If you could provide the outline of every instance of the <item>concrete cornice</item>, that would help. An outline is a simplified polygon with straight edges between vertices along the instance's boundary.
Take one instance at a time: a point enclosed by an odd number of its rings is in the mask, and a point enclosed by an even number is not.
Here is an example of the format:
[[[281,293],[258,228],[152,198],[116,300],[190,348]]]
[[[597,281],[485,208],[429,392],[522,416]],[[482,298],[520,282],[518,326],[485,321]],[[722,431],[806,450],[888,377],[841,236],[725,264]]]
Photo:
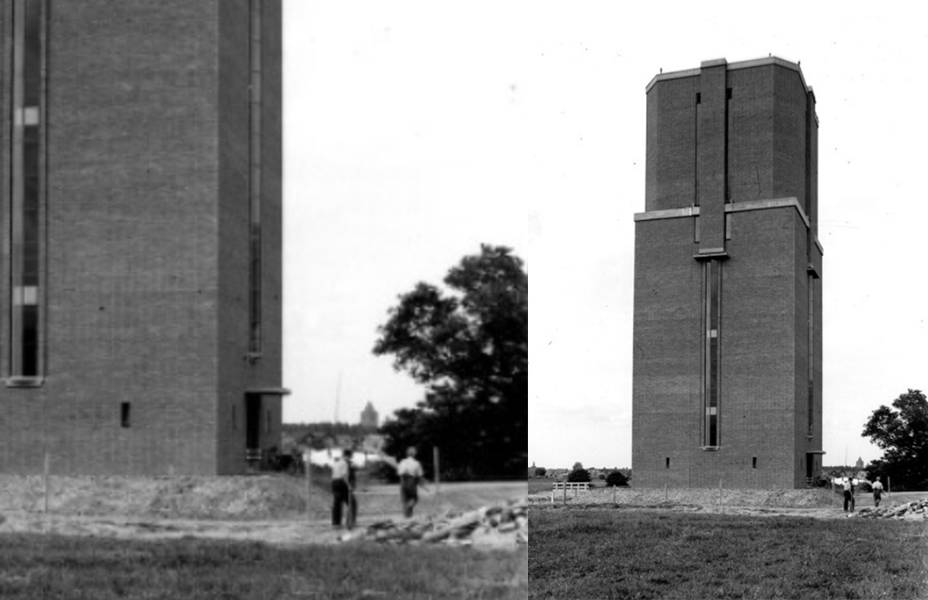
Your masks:
[[[804,222],[807,228],[811,228],[811,223],[801,206],[796,197],[783,197],[785,198],[770,199],[751,201],[736,202],[725,204],[725,213],[755,210],[759,210],[792,206],[796,209]]]
[[[640,221],[673,218],[699,216],[699,206],[693,206],[684,208],[642,212],[634,214],[634,221]]]
[[[807,228],[811,228],[811,222],[796,197],[785,197],[781,198],[725,203],[725,213],[792,207],[797,211]],[[683,208],[641,212],[634,214],[634,222],[675,218],[694,217],[699,216],[701,210],[697,205]],[[814,242],[821,253],[824,255],[824,251],[816,236]]]
[[[646,87],[646,94],[659,81],[697,76],[701,74],[701,69],[727,64],[727,70],[732,70],[750,68],[771,65],[775,65],[787,68],[796,71],[799,75],[807,93],[812,93],[814,98],[813,90],[806,83],[800,67],[798,63],[793,63],[777,57],[770,56],[763,58],[749,60],[730,63],[726,63],[725,59],[717,59],[702,62],[700,68],[665,73],[661,73],[655,76]]]

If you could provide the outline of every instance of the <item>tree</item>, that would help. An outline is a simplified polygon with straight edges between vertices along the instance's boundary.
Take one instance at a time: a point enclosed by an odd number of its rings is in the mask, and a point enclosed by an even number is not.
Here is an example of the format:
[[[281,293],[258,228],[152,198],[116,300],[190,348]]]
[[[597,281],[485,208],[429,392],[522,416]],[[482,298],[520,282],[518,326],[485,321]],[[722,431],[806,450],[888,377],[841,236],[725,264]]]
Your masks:
[[[622,472],[618,470],[614,470],[609,473],[606,477],[606,485],[609,487],[623,487],[628,486],[628,480]]]
[[[386,451],[399,455],[407,445],[441,447],[442,478],[462,479],[500,477],[521,478],[527,459],[528,303],[527,277],[521,260],[505,247],[482,245],[480,254],[465,257],[445,276],[446,291],[420,281],[410,293],[399,296],[399,304],[388,311],[388,322],[378,328],[379,337],[372,351],[377,355],[393,355],[395,370],[406,372],[426,387],[425,399],[385,423],[381,430],[386,436]]]
[[[542,467],[537,467],[535,471],[535,476],[538,477],[544,477],[546,474],[546,468]]]
[[[568,475],[567,480],[569,482],[590,482],[591,478],[589,472],[583,468],[573,469]]]
[[[578,461],[579,462],[574,463],[572,470],[579,470],[583,469],[583,467],[582,463]]]
[[[867,437],[884,451],[883,457],[870,463],[867,470],[870,477],[880,476],[885,483],[887,477],[892,477],[892,488],[902,490],[928,489],[928,400],[920,390],[909,389],[907,393],[900,395],[892,404],[896,411],[883,405],[873,412],[865,425],[862,436]]]

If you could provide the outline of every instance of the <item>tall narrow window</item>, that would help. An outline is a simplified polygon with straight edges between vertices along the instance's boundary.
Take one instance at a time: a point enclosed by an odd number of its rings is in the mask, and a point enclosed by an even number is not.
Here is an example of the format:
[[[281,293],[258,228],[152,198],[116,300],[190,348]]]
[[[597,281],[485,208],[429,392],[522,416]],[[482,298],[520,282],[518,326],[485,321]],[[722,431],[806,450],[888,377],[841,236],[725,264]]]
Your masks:
[[[35,378],[40,375],[41,340],[40,329],[40,276],[42,228],[40,215],[43,183],[41,175],[43,163],[41,129],[42,103],[43,35],[42,28],[43,0],[13,0],[12,105],[11,167],[10,256],[11,325],[10,372],[12,377]]]
[[[704,406],[705,410],[704,443],[705,447],[718,447],[720,436],[720,362],[721,260],[711,260],[706,262],[704,267],[705,279],[705,373]]]
[[[131,425],[131,405],[127,402],[122,402],[121,405],[121,427],[125,428],[129,428]]]
[[[814,325],[815,321],[814,316],[814,290],[815,282],[814,278],[811,274],[807,276],[808,296],[808,397],[807,402],[808,424],[807,437],[813,437],[814,421],[814,359],[815,355],[814,346],[815,341],[814,336]]]
[[[262,347],[262,251],[261,209],[262,181],[262,160],[261,155],[262,139],[262,35],[261,0],[250,0],[250,31],[249,40],[250,72],[249,127],[249,210],[250,278],[249,311],[250,326],[249,341],[249,352],[255,355],[260,354]]]
[[[724,160],[725,202],[729,204],[732,200],[732,196],[730,176],[729,161],[730,156],[729,149],[730,122],[732,117],[730,107],[730,103],[732,99],[732,88],[726,88],[726,93],[725,112],[724,116],[725,120],[724,141]]]

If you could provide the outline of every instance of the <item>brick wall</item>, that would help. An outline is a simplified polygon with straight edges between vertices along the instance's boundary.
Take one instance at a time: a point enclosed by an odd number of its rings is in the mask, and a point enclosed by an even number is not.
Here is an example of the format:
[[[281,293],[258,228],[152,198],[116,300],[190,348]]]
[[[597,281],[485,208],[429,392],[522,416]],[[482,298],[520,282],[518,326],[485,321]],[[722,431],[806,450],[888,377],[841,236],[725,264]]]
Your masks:
[[[50,452],[56,472],[99,474],[215,473],[235,470],[225,465],[217,420],[231,429],[231,419],[220,398],[242,397],[253,379],[267,386],[280,386],[279,154],[270,149],[268,253],[269,352],[259,377],[252,377],[239,349],[228,349],[239,315],[235,313],[239,295],[247,298],[247,269],[243,276],[230,240],[242,233],[229,223],[239,217],[234,196],[240,184],[228,162],[242,147],[223,135],[234,116],[220,68],[230,25],[219,16],[232,2],[213,0],[83,0],[78,3],[49,3],[47,96],[46,379],[40,388],[18,389],[0,385],[0,472],[38,472],[45,452]],[[279,113],[279,97],[267,129],[271,149]],[[120,405],[131,403],[131,427],[121,427]],[[9,128],[3,125],[3,170],[8,170]],[[279,401],[271,400],[272,431],[279,431]],[[0,294],[2,315],[9,314],[8,292]],[[4,238],[3,270],[7,273],[9,240]],[[3,8],[4,35],[9,36],[8,5]],[[2,365],[9,363],[9,342],[3,341]],[[3,86],[4,114],[9,114],[9,89]],[[8,218],[9,192],[3,189],[4,218]],[[9,340],[9,323],[1,318],[3,340]],[[8,61],[4,56],[4,82],[9,82]],[[247,236],[235,242],[247,248]]]

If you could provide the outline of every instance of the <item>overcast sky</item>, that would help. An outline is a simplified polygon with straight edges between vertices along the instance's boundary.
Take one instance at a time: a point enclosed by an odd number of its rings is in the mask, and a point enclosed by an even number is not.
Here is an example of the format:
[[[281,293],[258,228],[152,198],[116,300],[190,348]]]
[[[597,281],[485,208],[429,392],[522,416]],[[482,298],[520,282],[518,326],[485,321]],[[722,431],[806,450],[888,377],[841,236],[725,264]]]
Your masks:
[[[372,356],[377,326],[386,322],[388,309],[420,280],[437,284],[466,255],[479,253],[481,243],[510,246],[517,256],[527,260],[527,215],[531,194],[526,183],[538,177],[525,152],[537,123],[522,110],[517,84],[522,59],[510,42],[515,13],[495,24],[473,5],[439,9],[431,3],[284,1],[285,87],[285,196],[284,385],[294,392],[283,401],[285,422],[334,420],[339,395],[338,420],[356,423],[367,400],[384,416],[422,399],[423,391],[407,374],[393,372],[391,358]]]
[[[645,87],[656,73],[696,68],[703,59],[726,58],[729,63],[772,55],[800,64],[807,83],[815,89],[819,119],[819,238],[824,248],[824,463],[833,464],[881,455],[860,433],[870,412],[911,388],[928,389],[928,340],[925,266],[928,195],[923,184],[928,133],[924,69],[928,37],[923,13],[883,9],[878,4],[748,3],[340,2],[285,0],[285,276],[285,384],[295,392],[284,402],[287,421],[332,419],[338,378],[342,372],[341,419],[354,421],[368,399],[384,414],[421,399],[421,390],[369,351],[389,306],[419,280],[438,282],[452,265],[485,242],[509,245],[526,261],[530,276],[530,461],[549,466],[630,466],[634,213],[644,211]]]

